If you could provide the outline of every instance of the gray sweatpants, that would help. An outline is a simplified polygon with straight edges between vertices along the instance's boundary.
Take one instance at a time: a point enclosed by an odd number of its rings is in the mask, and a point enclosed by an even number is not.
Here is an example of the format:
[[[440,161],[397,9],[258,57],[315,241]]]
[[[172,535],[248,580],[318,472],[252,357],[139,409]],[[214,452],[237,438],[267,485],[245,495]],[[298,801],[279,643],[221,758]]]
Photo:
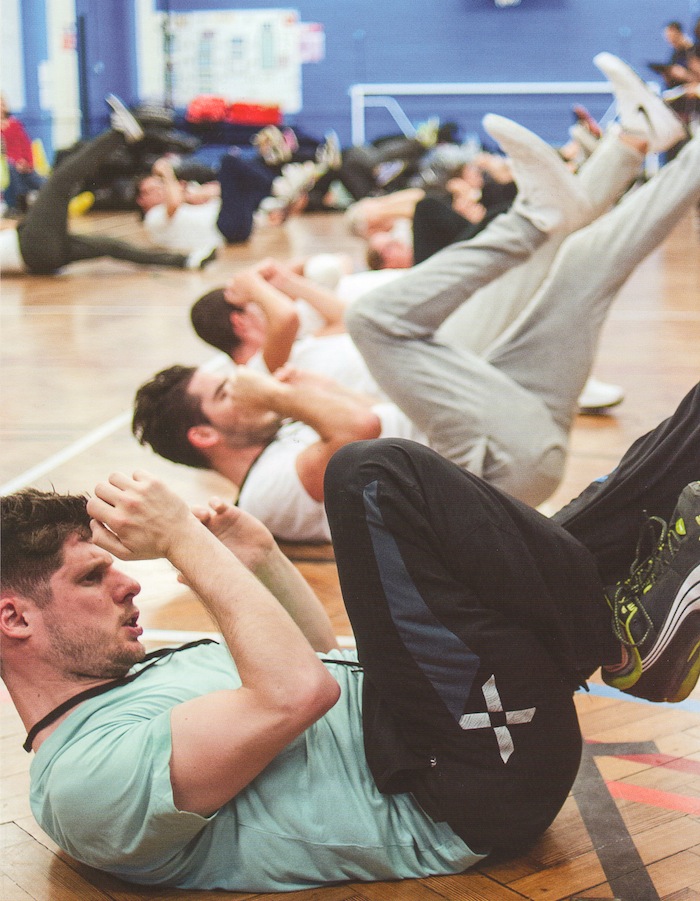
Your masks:
[[[436,335],[447,344],[481,353],[487,349],[522,311],[534,295],[546,277],[559,248],[569,232],[562,228],[551,233],[526,262],[511,269],[472,296],[469,304],[461,305],[441,326]],[[598,143],[593,153],[580,168],[577,178],[590,203],[590,218],[584,225],[594,221],[616,203],[641,172],[645,156],[620,141],[615,133],[608,132]]]
[[[653,179],[599,219],[564,239],[547,277],[523,311],[483,356],[449,346],[435,336],[441,324],[477,291],[531,256],[548,238],[514,210],[498,217],[476,238],[444,249],[403,277],[359,299],[347,312],[348,329],[379,385],[428,437],[430,445],[443,456],[530,504],[540,504],[555,490],[563,474],[569,430],[577,408],[577,399],[591,369],[600,330],[615,295],[638,263],[668,235],[673,227],[700,197],[700,140],[698,136]]]

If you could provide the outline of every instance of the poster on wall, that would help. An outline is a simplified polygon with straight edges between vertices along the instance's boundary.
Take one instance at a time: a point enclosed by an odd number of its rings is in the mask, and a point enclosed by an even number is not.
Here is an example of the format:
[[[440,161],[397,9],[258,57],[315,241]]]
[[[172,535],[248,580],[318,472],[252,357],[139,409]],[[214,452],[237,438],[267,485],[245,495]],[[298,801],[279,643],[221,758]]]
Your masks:
[[[195,97],[202,94],[213,94],[230,100],[279,105],[284,113],[297,113],[301,108],[301,65],[299,47],[299,17],[296,9],[235,10],[218,12],[199,12],[171,15],[169,19],[170,88],[174,105],[184,107]]]

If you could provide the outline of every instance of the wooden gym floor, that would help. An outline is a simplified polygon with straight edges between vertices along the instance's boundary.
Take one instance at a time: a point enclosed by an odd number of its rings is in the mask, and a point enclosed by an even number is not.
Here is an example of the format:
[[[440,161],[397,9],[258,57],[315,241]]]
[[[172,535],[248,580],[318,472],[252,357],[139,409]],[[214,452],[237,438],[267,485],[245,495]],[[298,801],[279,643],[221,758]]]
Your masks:
[[[64,490],[88,490],[115,469],[146,468],[163,476],[191,502],[201,502],[213,493],[233,494],[230,484],[217,476],[170,464],[138,446],[128,430],[134,389],[158,369],[175,362],[201,364],[215,356],[189,329],[188,310],[193,300],[245,264],[268,254],[286,258],[314,252],[344,250],[361,260],[361,248],[337,216],[309,215],[259,230],[245,248],[229,248],[203,273],[147,269],[105,260],[79,264],[54,278],[6,278],[2,284],[2,495],[27,484]],[[590,693],[576,697],[587,746],[578,783],[557,821],[526,857],[457,875],[398,883],[344,885],[290,894],[293,901],[372,901],[376,899],[512,901],[519,899],[620,898],[624,901],[689,901],[700,898],[700,690],[680,706],[633,702],[595,682]],[[630,442],[668,415],[700,376],[700,266],[698,221],[689,215],[661,248],[646,260],[623,289],[606,324],[595,371],[598,377],[625,386],[626,400],[608,416],[577,418],[565,481],[543,510],[552,513],[593,479],[611,469]],[[104,876],[70,860],[35,825],[27,802],[29,757],[21,749],[24,731],[0,684],[1,773],[0,786],[0,901],[65,901],[203,898],[266,898],[275,896],[142,890]],[[198,602],[179,584],[166,564],[124,564],[144,585],[139,601],[143,622],[154,642],[176,643],[186,632],[212,629]],[[287,546],[287,550],[325,601],[339,636],[350,636],[330,549]],[[134,215],[92,213],[74,224],[77,230],[99,230],[137,241],[143,240]]]

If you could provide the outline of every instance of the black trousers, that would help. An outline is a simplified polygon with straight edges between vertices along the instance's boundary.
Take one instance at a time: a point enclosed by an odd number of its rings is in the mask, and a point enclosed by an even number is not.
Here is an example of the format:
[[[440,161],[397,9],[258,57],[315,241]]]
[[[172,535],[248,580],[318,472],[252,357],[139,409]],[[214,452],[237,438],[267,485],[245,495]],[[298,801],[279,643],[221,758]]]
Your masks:
[[[498,203],[489,208],[483,220],[478,223],[472,223],[451,208],[449,199],[428,195],[416,204],[413,220],[413,239],[414,265],[420,263],[450,244],[471,239],[481,232],[495,217],[509,208],[510,203]]]
[[[123,143],[123,135],[114,131],[107,131],[84,145],[81,149],[67,157],[52,173],[18,229],[19,244],[22,257],[29,271],[38,274],[49,274],[72,262],[103,257],[109,257],[139,264],[184,268],[188,259],[184,254],[138,247],[108,236],[71,234],[68,227],[68,205],[80,185],[95,175],[100,165],[116,147]]]
[[[528,845],[550,824],[562,806],[578,771],[581,739],[571,692],[600,665],[619,661],[620,648],[612,634],[601,572],[631,564],[645,495],[654,501],[648,512],[671,512],[681,490],[700,470],[700,388],[695,387],[672,418],[634,446],[611,477],[594,488],[590,504],[583,495],[578,511],[571,504],[560,525],[448,462],[425,447],[395,438],[351,444],[334,456],[326,475],[326,503],[343,595],[354,630],[365,679],[363,720],[366,757],[379,789],[386,792],[410,791],[433,820],[446,821],[475,851],[516,850]],[[618,527],[630,532],[623,542],[617,536]]]
[[[247,241],[253,231],[254,215],[261,201],[271,194],[273,181],[277,173],[275,169],[267,166],[260,160],[251,160],[235,155],[227,154],[222,157],[218,176],[221,187],[221,209],[217,222],[217,227],[229,243],[241,243]]]

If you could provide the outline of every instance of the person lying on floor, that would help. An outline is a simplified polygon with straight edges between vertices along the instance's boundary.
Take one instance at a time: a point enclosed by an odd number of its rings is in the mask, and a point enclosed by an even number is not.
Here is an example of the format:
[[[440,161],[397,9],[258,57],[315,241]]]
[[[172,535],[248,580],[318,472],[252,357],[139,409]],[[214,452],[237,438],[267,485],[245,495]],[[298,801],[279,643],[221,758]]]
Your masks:
[[[614,471],[551,520],[417,443],[393,439],[355,443],[340,450],[327,468],[326,497],[342,591],[358,650],[339,650],[322,604],[264,527],[248,514],[217,498],[194,512],[162,482],[145,472],[115,473],[95,487],[91,498],[28,489],[3,499],[0,628],[2,677],[28,733],[24,749],[32,752],[30,799],[36,821],[66,853],[91,866],[136,884],[241,891],[287,891],[349,880],[392,880],[461,872],[492,854],[522,854],[552,823],[566,799],[578,771],[582,741],[572,693],[599,667],[610,686],[652,701],[681,701],[695,688],[700,670],[700,482],[693,480],[700,457],[700,387],[696,385],[671,418],[634,444]],[[165,557],[200,598],[221,631],[222,644],[206,640],[145,654],[136,599],[141,586],[115,566],[112,555],[127,560]],[[651,554],[635,550],[642,511],[651,513]]]
[[[111,120],[112,128],[90,141],[56,167],[42,187],[24,219],[18,224],[4,223],[0,235],[0,266],[4,274],[19,273],[50,275],[72,263],[84,260],[107,257],[143,265],[153,265],[187,269],[199,269],[215,258],[216,248],[198,239],[186,253],[142,248],[104,235],[71,233],[68,223],[70,202],[82,183],[96,173],[100,165],[121,143],[142,141],[144,134],[142,128],[118,98],[110,94],[107,100],[112,109]]]

